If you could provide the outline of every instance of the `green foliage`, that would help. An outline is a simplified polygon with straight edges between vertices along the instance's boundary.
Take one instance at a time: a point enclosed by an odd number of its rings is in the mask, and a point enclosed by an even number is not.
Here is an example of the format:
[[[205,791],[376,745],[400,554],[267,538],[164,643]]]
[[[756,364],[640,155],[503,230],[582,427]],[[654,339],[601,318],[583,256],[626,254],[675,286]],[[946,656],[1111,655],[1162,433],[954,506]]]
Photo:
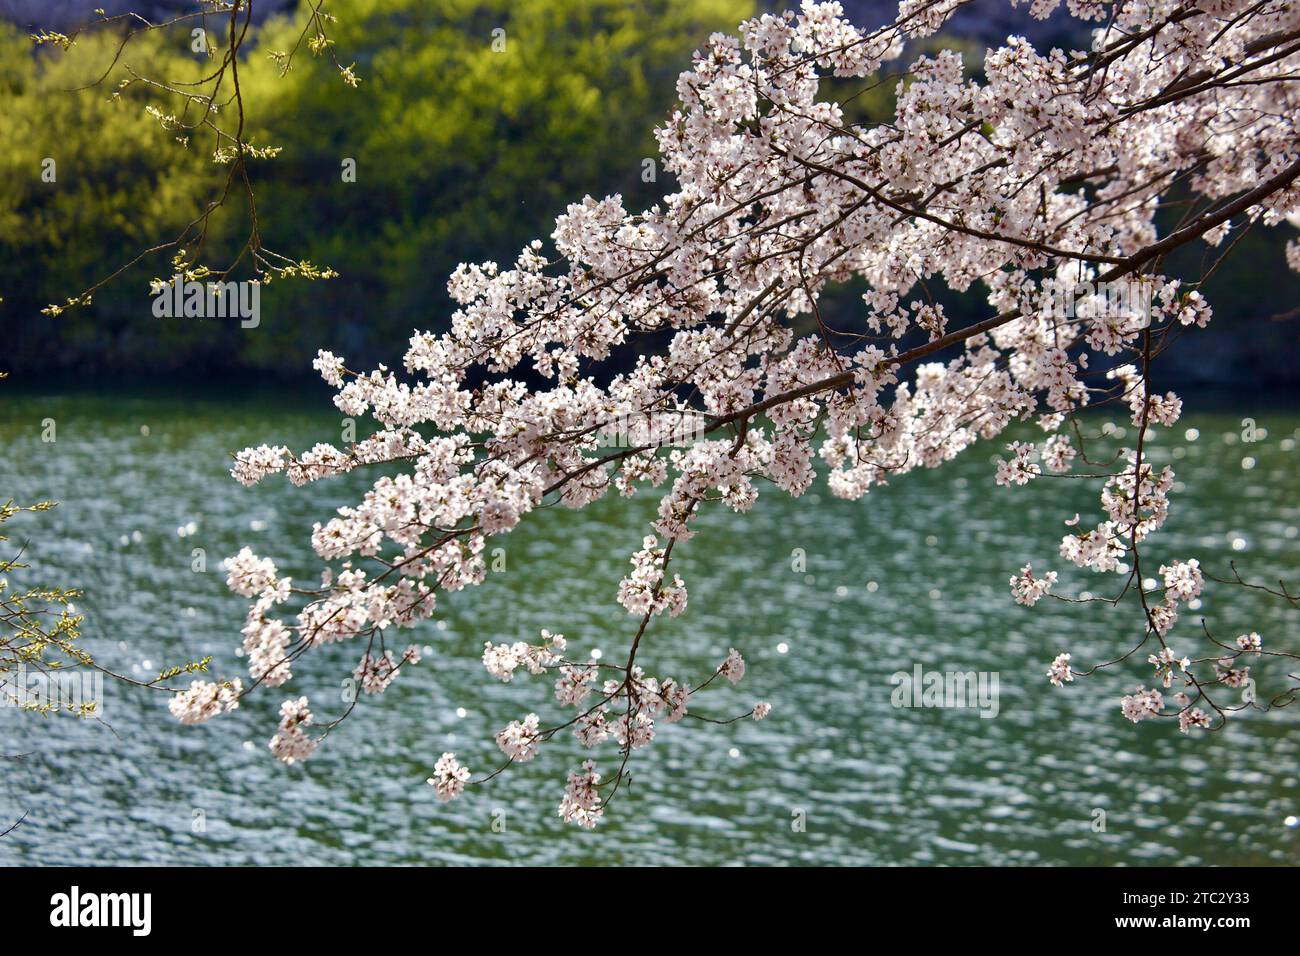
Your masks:
[[[101,667],[80,643],[83,618],[73,603],[84,596],[80,590],[56,587],[19,585],[13,572],[21,573],[30,566],[22,560],[23,548],[13,548],[13,557],[0,557],[0,706],[9,705],[43,715],[66,712],[82,717],[98,717],[100,710],[97,698],[85,699],[79,692],[66,701],[52,692],[24,693],[28,673],[50,681],[66,670],[94,670],[122,682],[171,690],[164,682],[176,677],[207,671],[210,657],[163,669],[155,679],[144,684]],[[54,502],[46,501],[27,506],[15,505],[12,499],[0,505],[0,526],[22,513],[42,513],[56,506]],[[9,536],[0,532],[0,548],[8,548]]]
[[[675,78],[710,31],[731,29],[753,11],[749,0],[358,0],[327,21],[330,46],[313,56],[311,7],[255,28],[239,66],[248,140],[270,154],[248,160],[266,247],[340,275],[326,282],[278,280],[263,287],[258,328],[215,319],[158,319],[152,314],[148,280],[171,273],[169,248],[96,290],[92,303],[49,318],[41,310],[81,293],[150,246],[175,238],[217,193],[231,167],[212,162],[216,144],[206,132],[180,143],[147,108],[180,115],[181,97],[139,84],[116,90],[132,74],[178,83],[196,80],[220,60],[191,52],[190,25],[135,35],[115,64],[120,34],[110,30],[40,43],[0,24],[0,177],[0,349],[7,367],[28,371],[61,366],[79,371],[251,369],[305,376],[317,347],[339,352],[356,367],[396,363],[413,328],[444,328],[451,310],[445,278],[461,260],[511,262],[525,241],[550,234],[553,217],[582,196],[622,192],[630,209],[642,209],[674,184],[656,164],[658,182],[643,182],[643,159],[658,156],[651,131],[673,104]],[[1279,347],[1295,341],[1292,323],[1257,321],[1293,309],[1298,279],[1285,270],[1280,230],[1250,235],[1207,287],[1217,319],[1173,375],[1227,380],[1244,368],[1262,379],[1295,381]],[[890,119],[901,62],[866,82],[826,78],[822,94],[843,101],[847,122]],[[232,193],[212,222],[201,261],[221,268],[235,256],[249,232],[242,195]],[[821,310],[847,319],[861,312],[861,282],[827,290]],[[942,298],[955,322],[984,317],[986,305],[974,292]],[[982,69],[977,44],[947,37],[921,47],[960,46],[974,76]],[[46,158],[57,161],[57,183],[41,181]],[[219,15],[208,16],[214,51],[221,36]],[[343,161],[355,161],[355,182],[344,181]]]
[[[584,194],[620,191],[636,202],[653,201],[665,183],[643,184],[641,160],[658,154],[650,131],[674,101],[674,77],[689,64],[689,53],[713,30],[733,26],[748,14],[747,4],[730,0],[661,0],[632,4],[617,0],[442,0],[365,0],[343,10],[331,33],[341,61],[354,62],[362,84],[353,91],[342,84],[328,60],[300,58],[283,80],[271,59],[253,63],[254,125],[284,150],[260,186],[267,244],[333,267],[342,278],[323,284],[280,283],[264,290],[264,329],[244,339],[246,362],[271,368],[290,360],[305,363],[322,345],[353,357],[394,362],[414,327],[441,326],[449,313],[445,281],[458,262],[485,259],[510,262],[528,239],[551,232],[553,217]],[[302,27],[296,23],[269,26],[260,40],[265,49],[286,49]],[[343,160],[356,162],[356,182],[343,182]]]
[[[103,74],[113,59],[118,40],[108,34],[83,36],[67,52],[46,48],[33,53],[31,39],[0,23],[0,136],[7,146],[0,154],[0,285],[9,361],[22,365],[41,355],[84,363],[90,356],[110,366],[133,354],[150,354],[176,347],[180,329],[164,329],[149,321],[148,267],[129,271],[96,296],[92,308],[52,318],[38,314],[46,305],[75,296],[143,250],[180,232],[221,174],[204,157],[179,145],[143,108],[153,100],[139,87],[114,95],[125,67],[178,82],[198,77],[199,60],[171,50],[164,36],[139,36],[109,82],[77,91]],[[188,49],[175,37],[174,50]]]
[[[20,704],[26,708],[44,714],[52,711],[52,705],[40,701],[32,702],[20,701],[16,693],[7,687],[5,680],[21,668],[29,668],[42,673],[57,670],[69,665],[88,665],[92,663],[88,654],[77,645],[83,617],[75,612],[72,602],[81,596],[80,592],[64,588],[16,587],[9,576],[13,571],[29,567],[15,557],[7,559],[0,558],[0,703]],[[17,506],[10,500],[0,506],[0,526],[22,512],[42,512],[54,507],[53,502],[42,502],[26,507]],[[78,704],[80,716],[90,716],[97,710],[94,700]],[[9,540],[6,535],[0,533],[0,544]]]
[[[103,72],[113,60],[117,36],[83,35],[66,52],[46,47],[33,57],[31,40],[6,27],[0,36],[0,134],[14,146],[0,160],[9,188],[0,199],[0,290],[17,368],[47,364],[53,359],[79,367],[241,366],[306,372],[317,347],[332,348],[358,360],[398,358],[413,327],[440,327],[448,315],[445,280],[458,262],[490,258],[509,262],[528,239],[549,234],[554,216],[586,193],[623,192],[632,206],[653,201],[671,182],[643,183],[642,158],[657,156],[651,129],[673,104],[675,78],[710,31],[730,29],[753,11],[748,0],[360,0],[339,9],[329,31],[334,53],[361,81],[352,89],[331,60],[299,48],[286,75],[276,54],[293,49],[306,24],[307,11],[260,27],[239,70],[249,136],[258,146],[282,148],[274,158],[250,160],[260,225],[268,248],[339,271],[330,282],[276,281],[262,291],[262,324],[254,331],[214,320],[153,318],[147,279],[167,274],[166,253],[95,293],[93,304],[49,319],[38,310],[79,293],[142,250],[178,234],[220,185],[228,167],[212,164],[212,142],[180,143],[143,109],[149,101],[165,114],[178,112],[177,104],[137,86],[111,97],[125,70],[171,80],[194,79],[212,62],[189,53],[189,30],[137,36],[103,85],[77,93],[62,92]],[[212,265],[233,254],[248,230],[239,196],[231,195],[203,258]],[[58,184],[40,182],[44,157],[58,160]],[[343,160],[356,160],[356,182],[343,182]]]

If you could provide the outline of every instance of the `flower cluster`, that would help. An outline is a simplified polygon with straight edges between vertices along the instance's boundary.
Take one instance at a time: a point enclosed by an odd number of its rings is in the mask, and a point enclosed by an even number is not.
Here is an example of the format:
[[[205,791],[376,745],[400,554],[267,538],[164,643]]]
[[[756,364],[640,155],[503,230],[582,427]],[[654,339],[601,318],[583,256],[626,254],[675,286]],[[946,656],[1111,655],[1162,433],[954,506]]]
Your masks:
[[[182,724],[194,724],[206,721],[217,715],[238,709],[243,683],[237,679],[221,683],[194,680],[187,690],[175,694],[169,701],[169,710]]]
[[[559,808],[559,815],[567,822],[574,822],[588,829],[594,828],[604,814],[599,789],[601,775],[596,771],[594,762],[589,760],[583,763],[581,770],[569,773],[567,788]]]
[[[276,757],[287,764],[306,759],[312,755],[319,744],[319,739],[310,737],[304,729],[312,724],[313,716],[308,705],[308,698],[304,696],[293,700],[286,700],[281,706],[278,732],[270,741],[270,749]]]
[[[563,637],[542,631],[543,644],[489,645],[484,658],[485,667],[508,680],[518,662],[530,663],[533,674],[556,673],[555,699],[579,712],[568,721],[544,728],[537,713],[530,713],[522,720],[512,720],[496,734],[496,743],[509,762],[526,762],[536,757],[542,744],[569,727],[583,746],[590,749],[610,740],[626,755],[651,743],[656,738],[656,722],[675,723],[688,715],[688,698],[719,676],[736,686],[745,674],[744,658],[733,647],[710,678],[693,691],[673,678],[655,679],[636,665],[613,669],[624,676],[599,682],[600,664],[596,661],[576,662],[565,659],[558,653],[567,645]],[[602,785],[591,761],[579,772],[570,774],[570,785],[559,807],[562,818],[589,828],[596,825],[608,800],[597,798],[600,787],[618,784],[621,774]],[[771,712],[771,703],[757,702],[747,714],[760,721]],[[517,663],[503,667],[502,657]],[[654,611],[646,610],[647,621]]]
[[[677,616],[685,609],[687,598],[686,589],[680,576],[675,574],[670,584],[665,584],[663,566],[666,551],[657,547],[657,539],[653,536],[645,536],[642,549],[632,557],[633,572],[621,581],[618,590],[618,601],[632,614],[658,614],[667,609],[671,616]]]
[[[1021,570],[1019,574],[1010,578],[1010,584],[1013,596],[1017,603],[1027,606],[1033,606],[1044,596],[1048,593],[1058,578],[1057,572],[1051,571],[1036,579],[1032,572],[1032,565],[1026,564]]]
[[[1061,432],[1082,408],[1126,402],[1139,437],[1102,480],[1102,520],[1064,535],[1059,556],[1076,567],[1135,578],[1146,627],[1162,651],[1182,605],[1197,599],[1205,579],[1191,558],[1163,566],[1163,595],[1148,586],[1141,550],[1166,519],[1175,474],[1150,462],[1143,440],[1148,428],[1177,422],[1182,400],[1149,389],[1150,360],[1183,331],[1210,322],[1212,309],[1192,283],[1160,273],[1175,249],[1259,226],[1300,225],[1300,174],[1294,4],[1240,0],[1127,4],[1070,0],[1070,14],[1096,24],[1089,50],[1040,52],[1017,36],[971,65],[957,52],[926,49],[898,84],[892,123],[859,123],[841,103],[823,98],[829,77],[858,86],[875,84],[912,43],[941,29],[960,0],[904,0],[895,22],[867,31],[848,23],[839,4],[804,1],[799,10],[751,18],[734,38],[715,33],[677,82],[678,105],[654,133],[676,190],[640,214],[625,209],[621,196],[586,197],[564,209],[547,244],[534,239],[511,261],[460,264],[447,283],[455,309],[444,332],[413,334],[400,369],[351,370],[341,357],[322,351],[314,364],[344,415],[374,421],[377,430],[343,449],[321,444],[301,454],[267,444],[240,452],[231,473],[246,485],[280,472],[297,485],[376,464],[382,472],[362,498],[312,529],[311,546],[325,566],[318,588],[293,588],[270,561],[245,550],[230,561],[229,586],[253,601],[244,634],[252,678],[276,687],[306,653],[326,643],[359,639],[369,649],[356,675],[367,690],[383,689],[398,665],[382,650],[384,634],[430,619],[442,594],[481,584],[490,539],[509,533],[543,504],[582,508],[609,494],[656,496],[655,519],[617,589],[617,602],[639,618],[624,665],[566,659],[564,639],[488,644],[482,662],[493,678],[553,672],[556,701],[579,712],[568,724],[586,747],[613,739],[626,755],[654,739],[657,722],[682,720],[698,687],[646,676],[636,656],[654,653],[653,618],[686,611],[687,584],[667,569],[674,547],[690,541],[706,508],[750,512],[762,488],[802,496],[822,469],[831,494],[852,500],[919,467],[936,467],[1019,422],[1034,422],[1048,435],[1041,444],[1015,441],[993,477],[1009,489],[1059,480],[1087,450]],[[623,423],[689,413],[704,423],[687,448],[646,441],[611,451],[603,439]],[[603,781],[590,763],[570,776],[560,815],[594,826],[623,775]],[[959,329],[927,293],[931,282],[984,297],[990,317]],[[527,760],[558,729],[530,716],[501,730],[497,742],[510,759]],[[818,306],[825,288],[851,280],[865,284],[861,312],[838,324]],[[1027,565],[1010,581],[1015,601],[1033,606],[1058,580]],[[430,779],[441,798],[459,794],[469,775],[446,753]],[[1163,709],[1156,690],[1124,697],[1123,714],[1136,721]],[[275,751],[301,760],[301,718],[284,718]],[[216,711],[203,690],[172,702],[182,720]],[[1187,214],[1171,232],[1158,217],[1173,189]],[[745,663],[734,649],[712,676],[739,682]],[[1057,685],[1074,680],[1065,653],[1047,675]],[[1034,0],[1034,15],[1048,15],[1056,0]],[[1102,292],[1125,282],[1139,299]],[[1155,655],[1162,682],[1176,662]]]
[[[561,659],[558,655],[566,649],[567,643],[563,635],[552,635],[548,630],[541,630],[542,643],[538,645],[530,645],[524,642],[516,642],[511,645],[486,643],[481,661],[490,675],[504,682],[510,682],[516,669],[522,666],[535,675],[543,673]]]
[[[420,659],[419,649],[413,645],[406,649],[400,661],[395,658],[391,650],[386,650],[380,655],[376,657],[367,652],[353,673],[354,680],[358,681],[364,693],[369,694],[383,693],[399,674],[399,668],[404,664],[417,664]]]
[[[1154,716],[1159,716],[1164,707],[1163,696],[1155,689],[1148,690],[1140,685],[1134,694],[1124,696],[1121,701],[1121,709],[1124,717],[1135,723]]]
[[[426,781],[434,790],[439,800],[446,801],[460,795],[471,775],[468,769],[459,764],[454,753],[443,753],[435,765],[433,775]]]
[[[1048,680],[1056,686],[1060,687],[1065,682],[1071,682],[1075,679],[1070,665],[1071,653],[1060,653],[1053,661],[1047,673]]]
[[[1148,660],[1154,667],[1163,687],[1167,689],[1171,687],[1174,679],[1174,672],[1175,666],[1181,673],[1186,673],[1191,665],[1191,660],[1185,657],[1179,659],[1174,651],[1168,647],[1164,647],[1159,654],[1149,655]]]

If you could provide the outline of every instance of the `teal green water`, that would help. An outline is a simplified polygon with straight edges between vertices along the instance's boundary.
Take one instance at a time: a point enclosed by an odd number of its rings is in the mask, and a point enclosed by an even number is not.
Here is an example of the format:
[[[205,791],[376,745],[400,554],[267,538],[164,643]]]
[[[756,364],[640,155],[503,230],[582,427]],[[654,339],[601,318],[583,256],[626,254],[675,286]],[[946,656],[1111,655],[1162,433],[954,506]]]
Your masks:
[[[673,555],[691,590],[684,616],[653,623],[638,657],[649,673],[699,678],[735,646],[746,655],[749,673],[739,689],[710,690],[703,712],[728,717],[765,698],[775,707],[764,723],[661,725],[655,744],[634,754],[632,784],[595,833],[566,827],[555,814],[565,775],[584,755],[571,737],[452,804],[438,804],[424,780],[444,749],[481,772],[499,760],[491,733],[529,711],[559,717],[550,682],[521,675],[507,686],[491,681],[478,660],[483,642],[531,638],[543,626],[566,634],[577,649],[622,653],[635,625],[613,598],[655,502],[610,500],[579,513],[547,508],[503,541],[508,569],[449,599],[413,639],[434,650],[381,697],[368,699],[308,763],[286,768],[266,751],[283,691],[309,694],[319,716],[329,713],[361,650],[335,644],[300,666],[290,687],[251,696],[237,712],[198,727],[180,727],[166,712],[164,695],[107,684],[103,724],[0,712],[2,751],[31,753],[3,766],[0,820],[29,815],[0,845],[0,864],[364,864],[400,863],[1293,864],[1300,856],[1300,829],[1283,822],[1300,813],[1300,708],[1243,716],[1218,735],[1183,737],[1168,722],[1128,724],[1117,699],[1150,674],[1138,661],[1058,691],[1042,675],[1054,654],[1069,648],[1078,664],[1116,656],[1140,627],[1132,610],[1013,604],[1006,578],[1024,563],[1061,568],[1061,593],[1097,588],[1104,579],[1063,567],[1055,555],[1064,516],[1097,514],[1097,487],[1083,482],[1039,482],[1022,491],[996,488],[987,444],[941,470],[909,475],[855,503],[835,500],[820,485],[798,502],[769,492],[748,518],[707,512],[699,535]],[[360,495],[365,475],[298,490],[279,480],[245,490],[227,476],[229,452],[264,441],[301,448],[340,437],[331,406],[276,395],[224,400],[8,395],[0,403],[0,497],[60,500],[56,511],[9,522],[43,581],[85,588],[86,644],[114,669],[151,677],[160,666],[211,653],[218,674],[245,675],[236,654],[245,602],[226,590],[217,563],[246,543],[298,577],[310,573],[309,526]],[[1220,575],[1234,558],[1249,579],[1295,582],[1300,573],[1297,414],[1257,412],[1264,439],[1242,444],[1240,416],[1192,415],[1154,440],[1152,455],[1180,472],[1171,520],[1146,551],[1151,562],[1194,555]],[[999,673],[999,716],[982,720],[974,709],[895,709],[890,674],[923,668]],[[1234,588],[1212,587],[1201,613],[1217,634],[1257,630],[1273,648],[1300,649],[1299,613]],[[1282,661],[1266,661],[1255,669],[1262,698],[1286,686]],[[194,547],[206,549],[210,572],[191,571]],[[45,418],[57,422],[57,442],[40,441]],[[794,549],[806,552],[807,573],[791,570]],[[1199,623],[1186,612],[1174,635],[1186,634]]]

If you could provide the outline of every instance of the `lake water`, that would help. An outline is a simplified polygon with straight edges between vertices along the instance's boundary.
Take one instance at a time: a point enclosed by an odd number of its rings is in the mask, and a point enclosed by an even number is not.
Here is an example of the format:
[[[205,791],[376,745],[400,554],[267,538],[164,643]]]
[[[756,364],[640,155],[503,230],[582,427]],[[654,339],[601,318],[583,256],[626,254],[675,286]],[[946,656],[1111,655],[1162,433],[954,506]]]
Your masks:
[[[1039,482],[1021,491],[996,488],[987,444],[939,471],[911,474],[857,502],[837,501],[818,485],[802,501],[767,492],[747,519],[711,511],[673,560],[691,590],[685,615],[652,623],[639,657],[649,673],[699,678],[736,646],[748,659],[747,679],[692,708],[729,717],[766,698],[775,708],[763,723],[661,725],[655,743],[633,755],[633,784],[594,833],[566,826],[555,814],[566,774],[584,755],[570,736],[451,804],[439,804],[425,781],[439,753],[452,749],[478,773],[497,764],[494,730],[534,709],[546,720],[561,715],[549,681],[518,674],[509,686],[492,681],[478,662],[483,642],[534,638],[541,627],[565,633],[576,650],[623,654],[635,624],[612,597],[653,511],[653,498],[606,501],[579,513],[548,508],[505,539],[506,570],[449,599],[412,640],[433,650],[380,697],[368,698],[310,761],[287,768],[266,750],[285,692],[310,695],[319,718],[334,712],[360,649],[338,644],[308,658],[289,687],[253,694],[237,712],[193,728],[176,724],[159,693],[107,683],[103,724],[0,710],[2,751],[30,755],[0,764],[0,829],[27,810],[26,822],[0,841],[0,864],[421,864],[454,863],[623,864],[1286,864],[1300,859],[1300,829],[1283,822],[1300,813],[1300,707],[1239,717],[1221,734],[1182,736],[1169,721],[1132,725],[1121,717],[1117,698],[1151,676],[1141,660],[1058,690],[1043,678],[1047,663],[1064,648],[1085,665],[1129,648],[1138,626],[1133,607],[1080,609],[1049,601],[1030,611],[1011,602],[1006,579],[1026,561],[1062,570],[1058,591],[1069,595],[1113,581],[1063,567],[1055,552],[1067,515],[1097,520],[1097,486],[1083,482]],[[247,677],[236,652],[246,602],[226,590],[218,561],[247,544],[300,578],[313,569],[310,524],[360,496],[364,474],[298,490],[279,480],[246,490],[227,476],[230,452],[263,441],[301,448],[340,437],[331,405],[273,393],[229,399],[10,394],[0,400],[0,498],[60,500],[57,510],[10,521],[11,544],[27,540],[33,580],[85,589],[85,643],[105,665],[148,679],[169,665],[211,653],[214,674]],[[1243,444],[1241,415],[1194,414],[1153,440],[1152,457],[1175,464],[1181,483],[1169,523],[1145,550],[1151,563],[1192,555],[1221,576],[1234,558],[1249,579],[1298,581],[1300,508],[1296,413],[1253,411],[1265,438]],[[975,710],[894,708],[891,673],[923,669],[998,673],[999,715],[983,720]],[[1300,649],[1300,613],[1232,587],[1211,586],[1201,613],[1222,636],[1257,629],[1274,648]],[[1283,661],[1266,659],[1254,669],[1263,698],[1285,687]],[[1196,619],[1186,611],[1172,643],[1191,646]],[[191,571],[192,549],[205,549],[210,571]],[[41,442],[43,420],[56,421],[57,442]],[[806,573],[791,569],[796,548],[806,553]]]

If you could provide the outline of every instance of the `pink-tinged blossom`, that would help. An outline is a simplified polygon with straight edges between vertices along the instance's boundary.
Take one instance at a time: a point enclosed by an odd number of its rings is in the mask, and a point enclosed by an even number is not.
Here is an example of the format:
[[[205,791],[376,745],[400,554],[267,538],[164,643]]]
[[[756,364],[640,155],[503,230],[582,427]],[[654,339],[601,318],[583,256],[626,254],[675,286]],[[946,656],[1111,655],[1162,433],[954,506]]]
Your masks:
[[[504,682],[510,681],[516,669],[523,667],[531,674],[538,675],[543,673],[558,660],[558,653],[565,649],[566,643],[563,635],[552,635],[545,629],[541,632],[542,644],[532,645],[523,642],[494,645],[487,641],[481,661],[492,676]]]
[[[1197,559],[1190,559],[1185,562],[1176,562],[1167,566],[1162,565],[1159,570],[1163,578],[1167,595],[1179,601],[1186,601],[1198,597],[1201,593],[1204,583],[1204,579]]]
[[[512,721],[495,736],[498,746],[512,761],[523,762],[530,760],[536,755],[540,741],[539,726],[539,715],[530,712],[522,721]]]
[[[1177,320],[1184,325],[1195,325],[1199,327],[1205,327],[1210,319],[1212,311],[1202,295],[1197,290],[1186,294],[1181,308],[1177,314]]]
[[[1052,662],[1047,673],[1047,677],[1052,684],[1058,687],[1062,686],[1066,682],[1073,682],[1074,678],[1070,663],[1071,653],[1060,653]]]
[[[510,681],[516,668],[520,666],[521,660],[521,654],[514,648],[522,646],[517,644],[513,647],[506,644],[494,645],[490,642],[486,642],[482,662],[490,675],[504,682]]]
[[[1172,629],[1178,618],[1178,604],[1171,598],[1150,608],[1150,623],[1156,632],[1162,636],[1167,635]]]
[[[1243,651],[1258,654],[1262,651],[1262,640],[1259,634],[1255,632],[1251,632],[1250,634],[1242,635],[1236,639],[1237,646]]]
[[[719,673],[735,687],[743,678],[746,670],[745,662],[741,654],[734,648],[730,648],[726,658],[719,668]]]
[[[1121,701],[1121,709],[1124,716],[1132,722],[1137,723],[1144,719],[1159,715],[1164,706],[1163,698],[1159,691],[1154,689],[1147,690],[1140,685],[1134,694],[1123,697]]]
[[[648,713],[643,710],[633,714],[623,713],[613,723],[608,725],[609,731],[621,748],[638,749],[650,743],[655,737],[654,721]]]
[[[1167,427],[1172,427],[1181,416],[1183,403],[1171,390],[1164,398],[1156,397],[1149,398],[1150,408],[1148,420]]]
[[[277,583],[277,570],[275,564],[269,559],[258,558],[249,548],[245,547],[236,555],[226,560],[226,566],[228,571],[227,586],[241,596],[251,597],[270,588],[274,588]]]
[[[570,772],[565,794],[561,801],[558,813],[565,822],[573,822],[587,829],[593,829],[603,816],[603,809],[598,788],[602,776],[596,771],[594,762],[589,760],[584,762],[580,771]]]
[[[1118,567],[1120,558],[1125,555],[1125,546],[1117,534],[1114,522],[1102,522],[1094,529],[1083,533],[1064,536],[1060,547],[1060,555],[1080,567],[1088,567],[1099,572],[1115,571]]]
[[[287,653],[292,637],[291,633],[279,620],[269,620],[260,615],[250,617],[243,630],[244,638],[243,649],[247,658],[250,675],[253,679],[271,687],[282,686],[292,675]]]
[[[336,389],[342,387],[343,383],[344,363],[342,359],[330,352],[321,349],[312,363],[312,368],[319,372],[323,380]]]
[[[287,700],[281,705],[280,711],[281,717],[277,734],[271,740],[269,746],[275,757],[288,765],[309,758],[319,746],[319,739],[310,737],[304,729],[312,724],[313,716],[308,705],[308,698],[304,697]]]
[[[1173,684],[1175,667],[1181,672],[1186,673],[1191,664],[1191,660],[1185,657],[1179,659],[1172,649],[1165,647],[1157,654],[1148,655],[1148,660],[1153,666],[1164,688],[1169,689]]]
[[[661,689],[666,709],[665,722],[674,723],[680,721],[688,712],[687,705],[689,694],[687,687],[671,679],[667,679]]]
[[[578,667],[567,665],[560,668],[560,676],[555,683],[555,697],[561,703],[568,706],[578,706],[591,692],[596,676],[595,669],[590,667]]]
[[[454,309],[440,332],[415,331],[398,366],[351,371],[342,357],[321,351],[314,362],[342,415],[371,419],[378,429],[343,449],[321,443],[300,454],[265,444],[238,453],[231,474],[246,485],[279,471],[297,485],[377,465],[369,489],[313,526],[309,543],[324,564],[319,590],[301,590],[246,548],[230,560],[228,586],[251,601],[243,632],[250,675],[273,687],[325,643],[370,640],[429,621],[441,595],[483,584],[498,541],[545,506],[584,508],[610,494],[651,496],[654,517],[615,598],[633,616],[625,664],[568,661],[562,636],[486,645],[481,661],[493,679],[544,673],[563,707],[593,707],[573,723],[582,744],[638,747],[687,712],[686,684],[645,675],[634,659],[657,615],[685,612],[688,585],[669,564],[675,547],[689,548],[708,509],[746,515],[762,493],[804,495],[823,472],[830,494],[855,501],[919,468],[938,468],[981,442],[1005,444],[1017,422],[1043,431],[1042,444],[1014,442],[993,475],[1001,486],[1053,483],[1086,454],[1100,484],[1100,513],[1068,520],[1060,557],[1101,575],[1141,572],[1138,547],[1165,524],[1176,480],[1171,467],[1154,467],[1142,441],[1094,461],[1079,411],[1120,402],[1136,425],[1173,425],[1183,410],[1178,395],[1151,391],[1149,362],[1177,338],[1211,321],[1210,303],[1180,278],[1160,274],[1176,248],[1203,239],[1227,248],[1246,227],[1300,226],[1292,82],[1300,55],[1283,46],[1296,27],[1293,7],[1218,0],[1184,15],[1170,5],[1068,0],[1069,14],[1096,26],[1087,51],[1045,50],[1014,36],[973,64],[954,51],[915,47],[945,26],[961,0],[903,0],[897,21],[869,31],[848,23],[839,4],[803,2],[798,10],[748,19],[734,38],[714,33],[676,83],[678,102],[654,133],[674,190],[646,211],[627,210],[620,195],[574,201],[557,217],[550,244],[534,239],[507,260],[459,264],[446,284]],[[904,72],[890,123],[866,123],[825,95],[828,77],[869,80]],[[1164,636],[1205,583],[1193,558],[1161,567],[1165,593],[1139,637]],[[680,446],[652,437],[611,453],[603,436],[628,433],[626,423],[686,419],[702,423]],[[588,827],[603,813],[593,764],[572,775],[560,815]],[[824,289],[859,282],[867,341],[819,307]],[[989,317],[965,328],[932,302],[921,282],[982,298]],[[205,719],[238,699],[199,682],[171,704],[181,720]],[[1032,606],[1054,585],[1054,571],[1035,578],[1027,564],[1011,582],[1013,599]],[[310,752],[305,719],[284,719],[275,750],[296,760]],[[380,645],[356,672],[367,689],[381,690],[397,669]],[[440,796],[458,794],[468,776],[448,753],[431,779]],[[1140,690],[1121,706],[1133,721],[1161,712],[1160,691]],[[1174,233],[1160,218],[1176,185],[1190,213]],[[529,754],[525,722],[505,734],[503,749]],[[714,674],[739,682],[745,665],[734,649]],[[1063,653],[1047,675],[1058,686],[1076,677]],[[1223,683],[1248,679],[1229,660],[1220,669]],[[1048,17],[1057,0],[1030,0],[1034,17]],[[1259,653],[1258,635],[1242,635],[1239,651]],[[1180,664],[1156,658],[1162,683]],[[1300,243],[1291,242],[1287,262],[1300,270]]]
[[[169,711],[183,724],[193,724],[203,722],[215,716],[235,710],[239,705],[239,698],[243,692],[242,682],[238,679],[219,683],[197,680],[193,681],[187,690],[175,694],[169,701]]]
[[[607,739],[609,735],[609,729],[606,720],[606,711],[602,708],[598,708],[580,717],[578,723],[575,734],[584,747],[590,748],[595,746]]]
[[[386,650],[380,655],[376,657],[367,652],[353,673],[353,678],[359,682],[362,690],[368,694],[375,694],[384,692],[400,673],[399,668],[404,664],[417,664],[420,656],[418,649],[412,646],[405,651],[400,661],[395,658],[391,650]]]
[[[1012,458],[1000,461],[997,466],[996,481],[998,485],[1024,485],[1042,472],[1040,466],[1031,460],[1037,449],[1032,443],[1025,444],[1017,441],[1010,444],[1008,448],[1012,453]]]
[[[761,701],[755,704],[751,713],[754,720],[759,721],[763,720],[771,712],[772,706],[769,702]]]
[[[1049,571],[1039,578],[1035,578],[1032,572],[1032,566],[1027,564],[1021,570],[1019,575],[1010,578],[1010,584],[1013,596],[1017,603],[1031,607],[1047,594],[1056,581],[1058,576],[1056,571]]]
[[[426,782],[433,787],[439,801],[449,801],[462,793],[471,775],[469,770],[458,762],[454,753],[444,752],[435,764],[433,774]]]
[[[1071,443],[1069,435],[1053,435],[1045,441],[1041,453],[1043,464],[1052,472],[1060,473],[1068,471],[1077,453]]]
[[[1244,667],[1236,668],[1231,665],[1235,662],[1230,658],[1224,658],[1216,662],[1215,666],[1218,679],[1227,687],[1236,688],[1245,687],[1250,679],[1249,675],[1250,667]]]
[[[264,445],[246,449],[236,455],[236,462],[231,471],[231,475],[244,486],[251,486],[257,483],[267,475],[283,471],[290,459],[289,449],[283,446],[272,447]]]
[[[685,609],[687,597],[685,588],[680,576],[674,575],[671,584],[664,581],[663,565],[665,552],[657,546],[657,539],[653,536],[646,536],[643,541],[643,549],[634,555],[631,562],[634,568],[633,572],[621,581],[618,592],[618,601],[632,614],[658,614],[665,610],[675,617]]]

